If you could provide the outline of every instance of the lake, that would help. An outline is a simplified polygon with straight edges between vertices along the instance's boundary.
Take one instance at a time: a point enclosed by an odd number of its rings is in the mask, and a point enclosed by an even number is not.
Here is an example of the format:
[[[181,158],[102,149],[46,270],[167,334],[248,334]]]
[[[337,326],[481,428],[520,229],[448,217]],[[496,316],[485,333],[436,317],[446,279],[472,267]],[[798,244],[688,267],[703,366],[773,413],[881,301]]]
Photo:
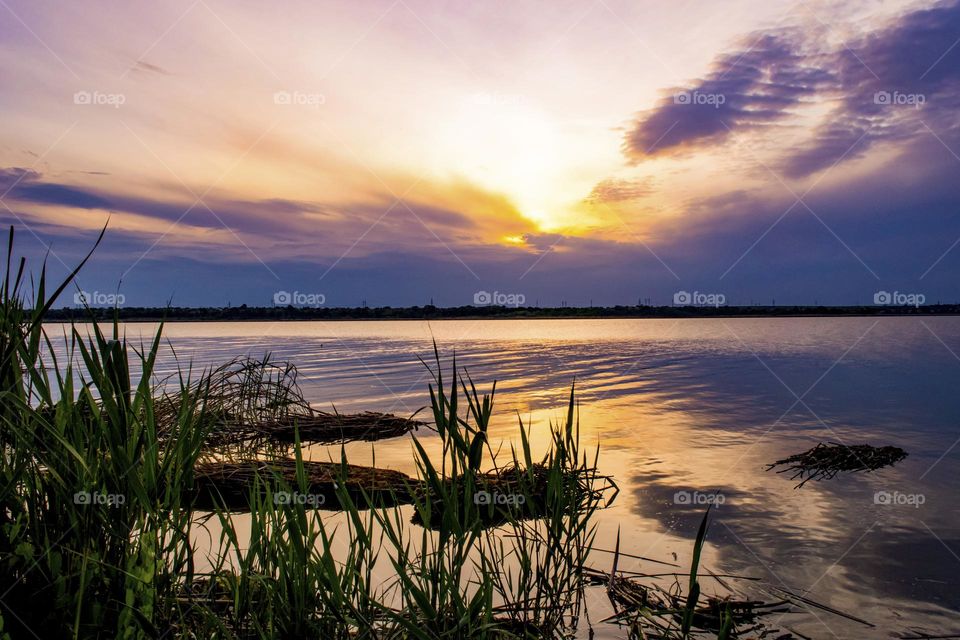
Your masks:
[[[783,617],[782,625],[814,638],[894,637],[909,633],[960,634],[960,598],[955,577],[960,569],[960,318],[838,318],[623,320],[500,320],[237,323],[170,323],[164,330],[181,364],[215,365],[240,355],[262,356],[265,352],[298,365],[303,391],[316,408],[352,412],[369,409],[409,416],[429,403],[427,384],[435,340],[448,375],[453,354],[482,390],[497,380],[495,421],[490,440],[508,442],[516,436],[518,419],[533,426],[535,444],[543,445],[549,420],[561,420],[572,383],[576,385],[583,442],[600,444],[600,470],[615,477],[621,493],[599,519],[599,548],[612,549],[619,529],[623,551],[686,565],[707,499],[716,501],[704,564],[713,571],[751,575],[873,622],[876,630],[821,611]],[[765,470],[765,465],[821,442],[902,446],[910,455],[896,467],[809,483],[798,490],[788,476]],[[410,441],[403,439],[346,446],[351,463],[375,463],[413,474]],[[620,568],[654,572],[663,568],[641,561],[621,561]],[[156,325],[128,324],[127,337],[148,336]],[[339,456],[339,449],[314,448],[313,459]],[[599,552],[593,565],[608,569],[612,557]],[[167,348],[161,369],[170,370],[173,355]],[[600,637],[612,633],[593,616]],[[51,324],[47,331],[55,337],[62,329]],[[420,432],[426,442],[437,439],[429,432]],[[602,608],[602,590],[594,598]]]

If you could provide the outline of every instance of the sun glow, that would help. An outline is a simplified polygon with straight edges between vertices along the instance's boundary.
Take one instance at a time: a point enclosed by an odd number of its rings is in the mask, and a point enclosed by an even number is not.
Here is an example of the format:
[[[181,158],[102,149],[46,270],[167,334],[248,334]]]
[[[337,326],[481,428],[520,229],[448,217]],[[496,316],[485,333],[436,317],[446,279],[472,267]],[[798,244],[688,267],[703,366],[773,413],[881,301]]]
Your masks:
[[[547,231],[556,229],[559,226],[556,219],[539,209],[533,209],[535,210],[524,211],[524,217],[525,217],[533,222],[542,230]]]
[[[566,139],[550,114],[542,111],[529,104],[520,96],[479,94],[465,97],[460,107],[447,121],[437,128],[439,134],[434,148],[436,165],[465,176],[486,187],[507,195],[528,220],[534,222],[542,231],[560,227],[558,218],[546,212],[559,210],[581,194],[563,189],[573,146],[571,140]]]

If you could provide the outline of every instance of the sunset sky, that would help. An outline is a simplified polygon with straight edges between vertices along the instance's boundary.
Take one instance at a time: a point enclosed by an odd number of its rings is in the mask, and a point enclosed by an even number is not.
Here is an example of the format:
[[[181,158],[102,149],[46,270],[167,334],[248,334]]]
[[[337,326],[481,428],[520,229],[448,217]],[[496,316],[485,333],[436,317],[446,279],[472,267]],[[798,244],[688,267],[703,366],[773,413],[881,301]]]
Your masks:
[[[321,292],[328,306],[471,304],[477,290],[524,294],[528,305],[635,304],[640,296],[667,305],[676,291],[721,292],[729,303],[869,304],[878,290],[924,293],[928,302],[960,300],[960,3],[724,0],[528,2],[437,0],[270,2],[212,0],[59,2],[0,0],[0,216],[17,229],[19,250],[61,274],[81,257],[109,218],[108,236],[79,280],[83,290],[125,293],[127,305],[270,305],[275,291]]]

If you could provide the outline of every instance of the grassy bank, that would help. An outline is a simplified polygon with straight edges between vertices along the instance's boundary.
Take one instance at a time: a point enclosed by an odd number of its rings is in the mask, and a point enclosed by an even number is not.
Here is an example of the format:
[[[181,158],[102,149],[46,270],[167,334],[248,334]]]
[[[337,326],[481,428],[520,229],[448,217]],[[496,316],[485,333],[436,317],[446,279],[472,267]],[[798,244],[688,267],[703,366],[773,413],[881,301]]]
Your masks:
[[[431,433],[409,435],[416,475],[350,466],[341,447],[339,465],[307,462],[295,420],[292,441],[270,445],[261,433],[241,446],[221,433],[243,416],[267,416],[274,426],[293,414],[315,420],[291,385],[224,385],[223,369],[198,373],[187,367],[160,383],[154,374],[162,343],[162,325],[149,343],[127,344],[117,320],[70,329],[63,359],[43,329],[45,316],[71,280],[49,290],[43,272],[32,282],[23,262],[12,262],[12,230],[0,303],[0,639],[25,638],[546,638],[592,636],[594,624],[616,624],[625,638],[735,637],[738,627],[754,630],[760,604],[702,597],[697,570],[708,524],[704,516],[688,574],[674,574],[677,589],[650,588],[617,570],[619,543],[610,568],[591,567],[597,513],[615,496],[615,484],[598,472],[599,450],[581,448],[573,389],[564,418],[551,426],[550,445],[543,459],[532,457],[528,426],[518,423],[518,445],[505,450],[487,438],[497,385],[484,394],[455,364],[445,376],[438,352],[428,390]],[[616,615],[605,621],[591,620],[584,599],[589,589],[605,591]],[[195,541],[201,531],[215,532],[208,554],[202,554]],[[420,438],[438,438],[441,454],[430,457]],[[332,521],[321,507],[333,504],[340,516]]]

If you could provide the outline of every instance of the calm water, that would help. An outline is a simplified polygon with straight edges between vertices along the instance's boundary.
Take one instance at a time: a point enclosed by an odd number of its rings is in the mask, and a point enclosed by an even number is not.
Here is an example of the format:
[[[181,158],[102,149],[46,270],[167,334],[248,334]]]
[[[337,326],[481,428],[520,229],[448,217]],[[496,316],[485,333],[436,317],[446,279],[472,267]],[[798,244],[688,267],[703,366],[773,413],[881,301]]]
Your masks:
[[[571,384],[577,382],[583,438],[601,445],[601,471],[613,475],[622,489],[616,503],[600,517],[600,547],[612,548],[618,527],[627,552],[686,563],[704,506],[683,503],[686,496],[718,491],[724,502],[715,512],[705,561],[710,570],[749,574],[872,621],[878,628],[869,629],[823,612],[786,616],[781,623],[814,638],[895,637],[920,630],[933,634],[960,633],[960,495],[960,357],[960,318],[807,318],[789,319],[598,320],[168,324],[165,331],[181,362],[220,363],[241,354],[290,360],[299,366],[303,389],[314,406],[348,412],[371,409],[409,415],[427,403],[428,372],[417,356],[430,361],[435,338],[449,370],[451,354],[482,385],[498,380],[496,440],[515,437],[518,415],[546,439],[547,421],[561,417]],[[823,441],[901,446],[910,456],[896,468],[795,487],[789,478],[766,471],[764,465]],[[376,464],[413,473],[408,439],[376,443]],[[368,443],[348,446],[351,463],[369,462],[372,446]],[[876,504],[875,493],[883,491],[920,506]],[[153,325],[127,325],[128,339],[153,331]],[[653,571],[661,569],[638,561],[620,568]],[[594,565],[609,569],[609,557],[599,554]],[[312,457],[325,458],[330,452],[317,449]]]

